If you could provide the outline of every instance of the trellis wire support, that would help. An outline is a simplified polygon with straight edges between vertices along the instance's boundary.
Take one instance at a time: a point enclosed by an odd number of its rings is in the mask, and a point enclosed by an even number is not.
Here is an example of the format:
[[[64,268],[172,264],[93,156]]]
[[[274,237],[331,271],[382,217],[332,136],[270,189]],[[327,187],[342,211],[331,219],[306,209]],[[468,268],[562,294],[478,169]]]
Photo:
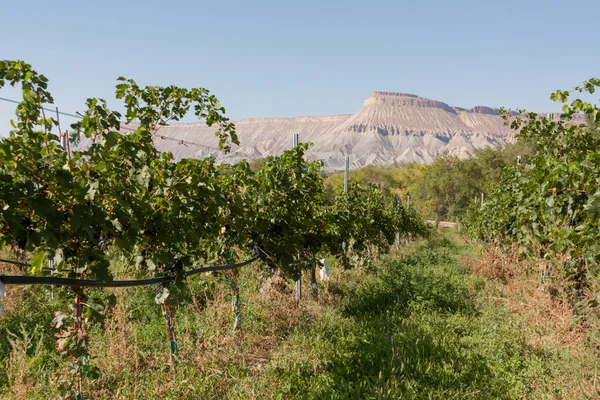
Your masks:
[[[60,124],[60,119],[59,114],[60,116],[59,108],[57,107],[55,107],[57,122],[57,127],[59,132],[60,144],[63,150],[66,150],[66,137],[63,133]]]
[[[296,301],[300,301],[302,296],[302,292],[301,277],[302,274],[300,270],[300,277],[296,282]]]
[[[349,156],[346,156],[345,159],[345,163],[344,182],[344,193],[346,194],[348,193],[348,189],[349,171]]]
[[[300,275],[298,279],[297,281],[296,279],[296,301],[300,301],[300,300],[302,296],[302,280],[301,282],[302,275],[302,271],[300,265],[300,253],[298,252],[297,258],[298,266],[300,270]],[[299,142],[299,135],[300,134],[297,133],[293,134],[293,147],[294,147],[298,146]]]
[[[400,231],[398,230],[396,234],[396,245],[398,249],[400,246]],[[400,197],[399,193],[396,197],[396,205],[397,209],[400,209],[401,199],[400,201]]]

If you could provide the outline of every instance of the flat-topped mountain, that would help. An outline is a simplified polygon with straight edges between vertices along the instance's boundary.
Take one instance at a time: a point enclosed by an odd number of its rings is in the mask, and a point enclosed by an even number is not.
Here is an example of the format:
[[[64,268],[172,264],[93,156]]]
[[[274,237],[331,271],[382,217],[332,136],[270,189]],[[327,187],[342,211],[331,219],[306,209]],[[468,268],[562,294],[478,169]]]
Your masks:
[[[313,142],[314,146],[308,151],[307,158],[323,160],[326,170],[343,169],[345,156],[349,156],[352,168],[373,164],[390,164],[396,162],[409,162],[428,163],[444,153],[465,157],[475,148],[490,146],[502,146],[514,140],[515,132],[505,125],[497,109],[482,106],[466,109],[410,94],[383,92],[373,92],[364,101],[363,107],[354,114],[319,117],[275,118],[261,118],[245,119],[235,122],[241,146],[233,146],[230,154],[224,155],[217,150],[217,139],[214,135],[215,128],[211,128],[202,123],[174,123],[160,129],[159,135],[180,140],[197,143],[205,147],[179,144],[173,140],[156,139],[159,150],[172,152],[176,158],[201,158],[214,155],[221,162],[235,162],[241,159],[253,159],[279,154],[292,146],[292,133],[299,133],[301,142]]]

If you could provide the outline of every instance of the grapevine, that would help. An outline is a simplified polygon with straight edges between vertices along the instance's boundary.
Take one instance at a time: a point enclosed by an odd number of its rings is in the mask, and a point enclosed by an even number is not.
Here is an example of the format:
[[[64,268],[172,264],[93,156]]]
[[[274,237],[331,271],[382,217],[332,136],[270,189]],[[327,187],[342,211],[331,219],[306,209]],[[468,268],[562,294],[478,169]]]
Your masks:
[[[557,267],[556,273],[567,278],[570,285],[564,289],[578,299],[598,277],[598,264],[600,260],[600,173],[600,113],[597,105],[578,99],[569,101],[574,92],[593,94],[600,85],[600,79],[590,79],[570,92],[560,90],[552,94],[551,99],[563,104],[563,112],[558,120],[530,112],[520,111],[514,116],[508,112],[504,112],[505,120],[510,121],[513,128],[519,130],[518,138],[534,147],[534,155],[506,168],[500,184],[495,188],[482,207],[473,205],[468,215],[467,226],[472,236],[505,247],[517,242],[522,255],[547,258],[564,255],[566,261]],[[579,113],[585,114],[587,124],[574,124],[572,116]]]
[[[30,257],[29,274],[111,282],[114,278],[110,260],[119,259],[126,265],[126,274],[138,276],[167,276],[173,281],[156,287],[156,299],[163,311],[170,349],[170,365],[174,365],[177,342],[174,328],[179,292],[186,287],[185,270],[195,265],[221,261],[229,262],[234,251],[237,258],[259,256],[271,272],[278,271],[284,279],[299,279],[305,270],[310,270],[313,293],[316,297],[316,260],[328,254],[338,257],[346,267],[370,262],[378,254],[388,252],[398,233],[408,238],[426,235],[428,230],[419,215],[412,209],[408,210],[376,187],[351,183],[349,193],[339,193],[333,203],[327,202],[320,161],[306,161],[305,153],[311,144],[301,144],[277,157],[270,157],[255,173],[245,160],[235,165],[217,165],[213,158],[175,161],[171,153],[159,153],[153,143],[162,126],[181,119],[189,112],[215,129],[221,151],[228,152],[233,144],[239,144],[235,129],[217,99],[204,88],[141,87],[133,80],[119,77],[115,97],[124,103],[124,114],[111,110],[103,99],[89,98],[81,120],[71,126],[70,140],[79,144],[74,150],[62,148],[56,131],[57,121],[45,115],[43,105],[53,102],[46,79],[23,61],[0,61],[0,89],[7,84],[21,87],[23,95],[10,136],[0,141],[0,245]],[[66,289],[73,301],[71,314],[57,313],[52,325],[58,330],[56,349],[69,360],[73,379],[65,385],[65,392],[81,396],[84,391],[84,380],[91,367],[89,363],[87,327],[94,315],[103,309],[103,305],[88,297],[81,285]],[[235,272],[229,272],[236,316],[235,329],[240,329],[241,309]],[[123,130],[124,124],[134,129]]]

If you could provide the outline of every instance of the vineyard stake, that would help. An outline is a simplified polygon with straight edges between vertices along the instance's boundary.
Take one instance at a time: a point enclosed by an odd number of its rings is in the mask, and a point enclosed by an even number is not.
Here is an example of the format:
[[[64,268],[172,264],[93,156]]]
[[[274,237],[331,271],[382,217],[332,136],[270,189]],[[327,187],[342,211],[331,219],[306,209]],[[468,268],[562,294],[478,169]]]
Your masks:
[[[301,300],[302,296],[302,274],[301,261],[300,252],[298,252],[297,257],[297,263],[299,271],[299,276],[297,280],[296,281],[296,301],[298,302]]]
[[[88,343],[87,332],[83,315],[83,307],[85,302],[84,295],[84,289],[76,285],[73,289],[76,295],[74,302],[74,327],[77,333],[75,339],[79,347],[83,349],[83,353],[78,356],[76,360],[77,365],[76,374],[76,382],[77,388],[76,399],[81,399],[83,395],[83,383],[87,370],[87,345]]]
[[[57,124],[57,125],[59,132],[60,144],[64,151],[65,150],[66,152],[66,137],[63,133],[60,126],[59,110],[57,106],[56,108]]]
[[[317,263],[315,254],[314,253],[312,259],[313,257],[312,264],[313,263],[310,276],[312,293],[313,298],[316,300],[318,299],[318,287],[316,279],[316,275]]]
[[[239,292],[239,288],[236,282],[236,276],[235,271],[232,269],[227,271],[227,278],[230,288],[232,292],[232,307],[234,314],[234,320],[233,331],[235,332],[239,330],[241,326],[241,306]],[[225,252],[225,259],[226,265],[231,265],[231,253],[228,249]]]
[[[297,259],[299,271],[299,277],[296,281],[296,300],[298,303],[301,299],[302,295],[302,270],[300,260],[300,252],[298,252]],[[297,147],[299,143],[299,135],[300,134],[296,133],[293,136],[293,147]]]
[[[398,230],[396,234],[396,245],[399,250],[400,244],[400,230]],[[400,195],[398,194],[396,197],[396,207],[398,211],[400,208],[401,203],[400,199]]]
[[[348,193],[348,189],[349,171],[349,156],[346,156],[345,159],[345,164],[344,183],[344,193],[346,194]]]
[[[345,156],[345,162],[344,183],[344,190],[345,198],[347,199],[349,175],[349,156]],[[346,243],[342,241],[342,247],[345,254],[346,251]]]
[[[162,283],[158,283],[155,285],[156,301],[161,306],[161,313],[163,317],[167,334],[167,339],[169,343],[169,367],[171,371],[175,368],[176,355],[177,351],[177,340],[175,330],[175,315],[174,317],[175,310],[173,306],[164,303],[165,299],[159,300],[164,294],[165,290],[174,289],[174,285],[172,281],[168,283],[168,288]]]
[[[301,279],[302,273],[300,270],[300,277],[296,282],[296,301],[300,301],[302,296],[302,290]]]

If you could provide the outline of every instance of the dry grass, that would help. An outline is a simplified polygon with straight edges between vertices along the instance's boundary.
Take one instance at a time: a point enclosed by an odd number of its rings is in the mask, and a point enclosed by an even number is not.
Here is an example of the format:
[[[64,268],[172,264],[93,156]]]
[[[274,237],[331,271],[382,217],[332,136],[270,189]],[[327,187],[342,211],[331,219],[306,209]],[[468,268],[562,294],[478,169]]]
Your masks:
[[[472,273],[483,277],[493,286],[495,294],[487,297],[492,300],[503,302],[509,311],[520,319],[528,331],[527,342],[533,348],[557,348],[568,349],[568,354],[577,360],[579,365],[584,365],[585,377],[575,382],[568,376],[560,376],[554,377],[564,389],[561,399],[600,398],[600,384],[597,367],[598,346],[590,342],[590,338],[598,330],[597,319],[593,315],[583,316],[577,314],[573,306],[573,302],[563,288],[568,287],[570,283],[555,272],[564,260],[557,256],[553,261],[537,259],[524,260],[518,256],[517,247],[513,246],[508,252],[491,247],[482,252],[478,258],[462,257],[462,263],[469,268]],[[588,300],[594,298],[591,294],[594,290],[589,290],[586,296]]]
[[[340,295],[363,280],[369,273],[365,267],[343,272],[338,268],[332,268],[330,282],[326,283],[317,300],[312,299],[308,277],[303,280],[304,296],[299,304],[294,300],[293,285],[284,285],[276,280],[262,292],[258,290],[262,282],[257,281],[258,270],[244,271],[249,275],[239,277],[242,284],[242,331],[233,332],[233,315],[230,290],[223,280],[219,280],[205,293],[199,284],[187,303],[177,310],[178,366],[174,371],[169,371],[166,335],[152,304],[131,301],[132,292],[125,289],[115,292],[117,303],[107,308],[104,323],[94,333],[90,348],[91,364],[100,369],[100,378],[88,381],[86,391],[99,398],[272,398],[281,392],[281,382],[276,379],[276,373],[291,363],[301,363],[314,367],[316,376],[322,366],[317,350],[303,341],[303,330],[332,310],[330,306],[338,301]],[[557,281],[540,283],[538,276],[549,269],[549,265],[526,263],[518,258],[515,249],[507,254],[492,249],[476,259],[463,257],[462,261],[474,274],[486,277],[485,289],[476,295],[486,303],[503,303],[509,311],[523,321],[525,342],[535,351],[541,348],[566,349],[584,365],[591,359],[585,355],[585,333],[590,331],[590,323],[575,319],[575,313],[564,295],[553,290],[563,284]],[[30,398],[31,392],[48,394],[43,382],[34,382],[27,374],[30,360],[26,355],[32,344],[22,341],[15,345],[7,363],[11,384],[6,395],[16,398]],[[566,388],[561,398],[594,398],[597,384],[595,367],[592,361],[584,377],[574,383],[572,374],[552,377],[560,388]],[[141,308],[152,329],[142,326],[136,316]],[[532,378],[531,386],[546,385],[545,381],[535,382],[539,375]],[[67,372],[60,370],[57,375],[69,376]]]
[[[0,313],[0,319],[5,318],[5,314],[17,311],[24,302],[23,300],[25,295],[25,291],[29,289],[25,286],[11,285],[5,285],[6,297],[0,300],[1,301],[4,312]],[[9,275],[21,275],[21,269],[14,265],[4,263],[0,263],[0,274]]]
[[[511,312],[522,317],[540,335],[531,337],[531,345],[537,345],[542,344],[568,346],[575,348],[581,348],[585,338],[585,320],[576,317],[574,310],[565,292],[557,289],[564,286],[564,282],[560,282],[558,277],[554,277],[552,283],[547,279],[540,279],[546,276],[549,268],[548,263],[537,260],[527,262],[518,256],[516,246],[508,251],[503,252],[495,248],[486,249],[478,259],[463,257],[462,262],[469,267],[472,273],[501,283],[498,287],[502,294],[496,299],[504,301]]]
[[[94,358],[93,362],[102,372],[102,378],[94,383],[93,392],[102,398],[119,398],[133,393],[133,397],[150,395],[156,398],[169,397],[181,390],[182,380],[192,385],[200,381],[208,381],[216,393],[228,393],[236,374],[231,368],[247,371],[239,375],[257,378],[257,383],[249,383],[248,386],[259,385],[263,396],[268,397],[269,390],[276,391],[276,382],[266,382],[262,372],[272,361],[272,355],[293,331],[303,324],[316,319],[332,296],[321,291],[319,300],[315,302],[307,292],[299,304],[294,299],[293,293],[289,289],[281,290],[284,286],[274,285],[272,289],[262,293],[254,289],[243,292],[242,322],[241,331],[233,332],[233,314],[229,288],[223,284],[222,288],[212,291],[211,299],[193,295],[190,303],[176,311],[178,340],[177,371],[173,373],[168,371],[166,341],[163,352],[143,350],[138,345],[139,328],[130,316],[124,299],[127,293],[115,293],[118,300],[116,304],[107,309],[103,332],[103,341],[92,341],[93,348],[89,352]],[[124,387],[116,382],[121,382],[123,376],[137,376],[144,373],[147,380],[150,370],[157,378],[162,376],[163,382],[150,384],[152,393],[140,394],[137,386]]]
[[[32,385],[31,367],[35,362],[35,354],[32,358],[27,353],[32,349],[35,332],[30,333],[22,326],[21,332],[15,333],[11,332],[7,332],[10,337],[9,341],[12,348],[11,352],[6,364],[9,386],[11,394],[18,398],[26,398]],[[35,353],[39,354],[39,343]]]
[[[489,278],[498,279],[505,283],[514,278],[522,275],[528,264],[521,259],[519,259],[516,245],[504,253],[495,247],[492,246],[485,251],[476,259],[468,257],[462,257],[463,264],[468,266],[473,274]]]
[[[463,257],[462,262],[475,274],[497,283],[494,287],[500,294],[488,297],[493,301],[502,301],[511,313],[521,319],[528,331],[527,342],[533,348],[557,348],[568,349],[568,354],[577,360],[579,365],[584,365],[585,377],[574,383],[569,376],[560,376],[554,377],[564,389],[561,399],[600,398],[600,386],[598,378],[597,363],[598,351],[592,352],[589,338],[597,329],[597,319],[592,316],[585,318],[578,316],[564,288],[570,284],[557,273],[551,273],[564,261],[559,257],[552,261],[537,259],[524,260],[518,256],[517,247],[513,246],[509,251],[501,251],[496,248],[488,248],[477,258]]]
[[[104,363],[103,367],[108,372],[115,373],[119,373],[126,370],[137,373],[140,367],[140,355],[137,338],[138,334],[137,326],[128,320],[127,311],[123,302],[117,302],[117,304],[107,307],[106,312],[106,317],[104,324],[106,339],[106,345],[103,351],[103,359]]]

